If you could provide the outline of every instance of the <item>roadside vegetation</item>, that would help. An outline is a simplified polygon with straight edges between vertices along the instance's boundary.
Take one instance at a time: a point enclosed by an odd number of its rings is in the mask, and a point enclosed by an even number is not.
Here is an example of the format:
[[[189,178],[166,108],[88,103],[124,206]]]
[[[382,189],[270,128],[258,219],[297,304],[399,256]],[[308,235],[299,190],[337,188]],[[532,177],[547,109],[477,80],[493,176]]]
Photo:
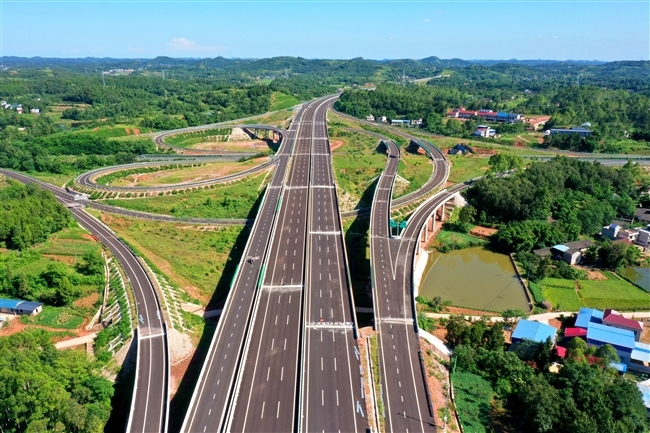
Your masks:
[[[226,227],[214,228],[135,219],[105,213],[100,215],[102,221],[106,224],[144,256],[169,279],[171,283],[179,287],[193,299],[200,301],[203,305],[225,299],[236,267],[242,254],[249,228],[239,227]]]
[[[108,204],[133,210],[170,215],[176,217],[214,218],[238,219],[247,218],[257,211],[255,207],[264,191],[264,186],[268,180],[268,173],[265,172],[230,184],[215,184],[197,191],[187,192],[180,190],[174,190],[168,195],[161,195],[147,198],[127,199],[110,199],[104,201]]]
[[[502,322],[490,324],[483,320],[468,323],[461,315],[439,320],[439,325],[446,330],[446,341],[455,350],[451,364],[457,411],[466,431],[478,432],[499,431],[524,431],[568,433],[577,432],[610,431],[644,433],[650,426],[641,395],[634,383],[616,374],[610,363],[619,361],[616,352],[609,344],[597,349],[577,338],[567,343],[567,357],[559,358],[551,340],[542,343],[524,342],[506,350]],[[552,373],[549,369],[552,363],[558,363],[558,371]]]

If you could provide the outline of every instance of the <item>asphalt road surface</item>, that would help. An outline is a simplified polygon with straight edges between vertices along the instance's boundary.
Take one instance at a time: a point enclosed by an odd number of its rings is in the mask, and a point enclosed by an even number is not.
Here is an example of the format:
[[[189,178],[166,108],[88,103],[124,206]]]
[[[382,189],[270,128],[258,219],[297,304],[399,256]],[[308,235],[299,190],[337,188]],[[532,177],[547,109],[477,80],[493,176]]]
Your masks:
[[[290,161],[290,153],[294,143],[298,121],[285,134],[285,138],[276,156],[277,166],[271,181],[267,188],[227,299],[188,409],[182,428],[183,432],[216,432],[224,430],[227,419],[227,411],[233,397],[238,372],[242,367],[242,355],[251,324],[255,301],[259,286],[260,276],[267,252],[270,238],[277,217],[276,212],[281,200],[285,177]],[[299,112],[298,119],[303,115]]]
[[[74,196],[54,186],[11,171],[0,169],[0,173],[24,183],[36,183],[45,189],[52,191],[58,200],[69,208],[75,219],[101,241],[114,255],[120,263],[128,278],[135,296],[138,319],[138,326],[136,335],[138,347],[137,356],[136,381],[127,428],[128,432],[167,432],[169,363],[166,330],[158,299],[153,286],[142,266],[128,247],[119,240],[112,231],[82,209],[70,206],[79,205],[74,201]]]
[[[406,281],[410,281],[411,269],[407,263],[412,254],[408,241],[390,238],[389,225],[392,191],[399,161],[399,150],[393,141],[384,141],[388,146],[389,159],[376,187],[371,214],[370,234],[371,238],[371,259],[375,328],[378,334],[379,358],[381,381],[381,397],[385,408],[384,419],[386,431],[413,432],[426,432],[435,431],[434,417],[426,386],[426,378],[422,369],[419,344],[414,313],[412,309],[412,293]],[[428,193],[445,182],[448,175],[447,165],[443,155],[433,146],[430,151],[434,162],[434,173],[421,194]],[[409,227],[414,223],[409,218]]]

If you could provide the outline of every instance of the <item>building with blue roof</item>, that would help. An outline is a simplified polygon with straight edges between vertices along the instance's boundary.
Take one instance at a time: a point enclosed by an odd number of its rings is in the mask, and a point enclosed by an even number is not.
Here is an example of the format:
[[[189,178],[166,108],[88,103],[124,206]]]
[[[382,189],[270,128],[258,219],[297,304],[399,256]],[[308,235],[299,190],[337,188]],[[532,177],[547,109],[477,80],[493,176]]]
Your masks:
[[[581,308],[576,318],[575,327],[588,329],[590,323],[602,324],[603,315],[603,311],[598,310],[590,308]]]
[[[629,364],[632,352],[635,348],[634,332],[596,323],[590,323],[587,330],[587,343],[593,346],[599,347],[606,344],[609,344],[614,347],[623,363]]]
[[[35,315],[41,312],[43,304],[38,302],[33,302],[29,301],[8,299],[0,298],[0,313],[19,315]]]
[[[511,338],[513,344],[518,343],[524,340],[542,343],[546,341],[549,337],[554,342],[557,331],[557,329],[549,325],[538,322],[521,319],[513,332]]]

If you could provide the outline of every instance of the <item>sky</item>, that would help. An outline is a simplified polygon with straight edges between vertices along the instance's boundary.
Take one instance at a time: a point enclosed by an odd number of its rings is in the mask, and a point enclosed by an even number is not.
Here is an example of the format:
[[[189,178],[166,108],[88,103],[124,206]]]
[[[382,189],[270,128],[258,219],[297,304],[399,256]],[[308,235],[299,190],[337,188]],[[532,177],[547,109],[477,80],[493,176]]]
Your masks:
[[[650,0],[568,1],[503,0],[391,1],[312,1],[308,0],[276,1],[265,0],[253,1],[186,0],[166,1],[140,0],[133,1],[117,0],[0,0],[0,56],[152,58],[158,56],[205,58],[221,56],[229,58],[258,58],[278,56],[343,59],[362,57],[370,59],[422,58],[427,57],[474,59],[629,60],[650,60]]]

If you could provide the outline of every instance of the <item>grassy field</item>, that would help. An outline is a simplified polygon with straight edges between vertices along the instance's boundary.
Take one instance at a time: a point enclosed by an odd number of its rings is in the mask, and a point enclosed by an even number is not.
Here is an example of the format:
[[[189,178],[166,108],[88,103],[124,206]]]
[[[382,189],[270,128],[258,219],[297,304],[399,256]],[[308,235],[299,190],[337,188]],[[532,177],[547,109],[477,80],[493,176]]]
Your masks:
[[[210,141],[225,141],[222,138],[231,134],[232,129],[228,128],[216,128],[214,129],[208,129],[181,133],[165,137],[164,142],[167,144],[180,147],[188,147],[194,144]]]
[[[394,198],[407,194],[418,189],[427,182],[432,175],[433,169],[432,161],[425,155],[414,152],[408,151],[402,148],[398,170],[398,175],[409,182],[408,186],[404,187],[399,187],[396,183],[394,194]]]
[[[77,328],[82,325],[85,319],[79,312],[74,309],[63,307],[44,306],[42,312],[36,316],[21,316],[21,323],[47,327],[52,328],[56,328],[72,330]]]
[[[374,179],[380,175],[385,166],[387,157],[384,150],[378,150],[378,139],[361,133],[346,131],[336,128],[330,128],[330,134],[333,146],[342,141],[343,144],[332,152],[332,161],[337,183],[344,194],[340,197],[342,209],[349,210],[358,207],[368,207],[372,198],[371,193],[374,189]]]
[[[154,213],[171,215],[177,217],[220,218],[232,218],[237,219],[249,217],[264,190],[263,185],[269,178],[265,172],[256,176],[228,185],[218,185],[212,189],[154,197],[122,200],[118,199],[104,200],[109,204],[130,209]]]
[[[257,158],[241,162],[230,161],[210,163],[196,166],[190,165],[182,165],[166,170],[154,171],[147,173],[139,174],[135,174],[130,170],[118,172],[114,172],[96,179],[97,183],[105,185],[118,186],[147,186],[168,185],[216,178],[232,174],[253,168],[268,160],[265,158]],[[151,170],[150,168],[140,170],[143,172]]]
[[[175,284],[192,297],[199,300],[205,305],[212,301],[217,302],[225,298],[245,244],[248,230],[241,227],[216,228],[207,230],[203,227],[135,219],[107,214],[101,214],[102,221],[143,254]]]
[[[490,425],[490,420],[491,402],[494,395],[494,392],[489,382],[477,375],[471,373],[461,372],[457,372],[452,375],[452,381],[454,386],[456,407],[465,433],[482,433],[487,432]]]
[[[460,249],[484,244],[487,241],[466,234],[445,230],[441,230],[436,237],[433,247],[442,252],[456,249]]]
[[[546,299],[550,301],[554,308],[564,311],[578,311],[582,306],[581,301],[575,289],[575,282],[571,280],[566,280],[551,278],[546,278],[540,282],[542,289],[542,294]]]
[[[273,111],[286,109],[296,105],[300,103],[298,99],[293,96],[284,94],[279,92],[273,92],[271,98],[271,102],[270,111]]]
[[[487,158],[476,157],[455,155],[446,155],[447,158],[451,164],[450,172],[448,180],[449,182],[458,183],[483,175],[489,167]]]
[[[75,178],[77,174],[58,174],[42,173],[36,172],[34,173],[29,173],[30,176],[52,184],[59,186],[63,186],[69,181]]]
[[[543,296],[552,303],[554,307],[566,311],[577,311],[582,307],[586,307],[602,309],[609,308],[624,310],[647,310],[650,306],[650,294],[646,293],[628,282],[609,272],[603,272],[607,280],[582,280],[576,281],[552,278],[547,278],[541,281]]]

